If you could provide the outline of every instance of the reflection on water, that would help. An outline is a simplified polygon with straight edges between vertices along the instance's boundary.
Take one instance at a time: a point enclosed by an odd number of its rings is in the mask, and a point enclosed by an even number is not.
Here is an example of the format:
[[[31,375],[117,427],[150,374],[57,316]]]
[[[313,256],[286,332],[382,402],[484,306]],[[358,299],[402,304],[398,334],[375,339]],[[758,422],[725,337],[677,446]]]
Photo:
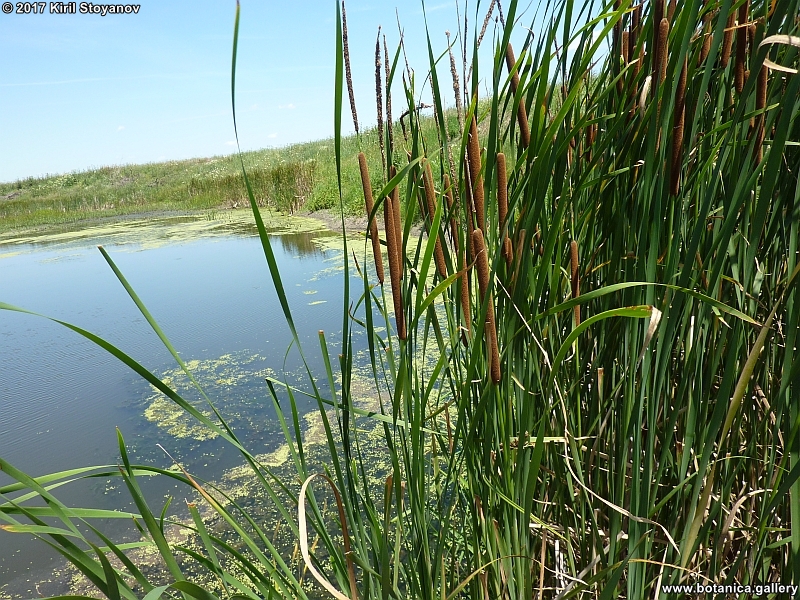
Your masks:
[[[291,340],[249,212],[230,211],[216,218],[178,217],[126,221],[76,231],[62,230],[50,235],[7,236],[0,243],[0,301],[71,322],[102,336],[168,382],[201,410],[210,413],[198,392],[188,383],[95,247],[103,245],[246,446],[255,453],[274,451],[281,439],[263,377],[267,372],[294,380],[302,367],[296,348],[287,353]],[[167,467],[172,463],[156,445],[161,444],[188,467],[209,478],[238,463],[238,455],[220,440],[191,435],[190,422],[173,411],[153,389],[129,369],[89,341],[55,323],[29,315],[0,310],[0,457],[34,476],[86,465],[117,464],[116,426],[122,431],[134,461]],[[341,274],[331,266],[343,257],[322,225],[315,220],[265,216],[290,307],[313,372],[324,372],[318,348],[317,331],[323,328],[330,344],[338,344],[341,324]],[[26,582],[52,569],[52,558],[43,543],[0,531],[0,585],[0,594],[35,595]],[[123,508],[127,497],[116,483],[59,487],[58,495],[67,505]],[[146,482],[148,494],[156,500],[179,491],[162,482]],[[0,486],[10,479],[0,473]]]

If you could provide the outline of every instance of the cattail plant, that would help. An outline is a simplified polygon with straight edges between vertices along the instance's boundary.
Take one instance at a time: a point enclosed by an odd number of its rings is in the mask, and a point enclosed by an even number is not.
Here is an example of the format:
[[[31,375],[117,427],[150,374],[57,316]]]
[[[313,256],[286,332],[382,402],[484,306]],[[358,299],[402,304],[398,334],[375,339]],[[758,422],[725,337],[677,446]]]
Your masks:
[[[400,225],[399,214],[399,191],[396,186],[384,201],[384,217],[388,258],[390,271],[390,278],[398,339],[404,340],[407,338],[404,308],[402,294],[402,272],[403,268],[402,251],[402,242],[398,243],[402,235],[399,231]],[[390,169],[390,179],[397,174],[393,165]]]
[[[748,28],[747,23],[749,8],[749,0],[745,0],[738,12],[738,17],[736,41],[736,54],[734,72],[734,84],[737,93],[741,93],[744,87],[745,81],[745,67],[747,48]]]
[[[670,27],[668,18],[662,18],[658,27],[658,45],[656,51],[656,70],[659,84],[663,84],[666,79],[668,60],[668,39]]]
[[[722,68],[726,68],[729,64],[733,43],[735,23],[735,16],[732,11],[728,16],[723,37],[722,47],[720,59],[720,64]]]
[[[345,8],[345,2],[342,0],[342,34],[343,52],[346,80],[352,116],[356,134],[358,134],[359,130],[351,71],[347,28]]]
[[[490,287],[488,257],[483,234],[480,229],[476,229],[472,235],[473,254],[476,258],[480,296],[487,304],[487,309],[485,327],[485,333],[488,348],[487,355],[491,380],[495,384],[499,384],[501,377],[501,372],[499,360],[499,352],[493,303]]]
[[[653,56],[652,61],[652,78],[658,82],[660,73],[661,28],[660,24],[664,16],[664,0],[654,0],[653,7],[653,39],[652,52]]]
[[[369,230],[372,243],[374,259],[376,271],[379,281],[382,285],[384,281],[384,272],[380,242],[376,220],[372,214],[374,206],[374,203],[366,158],[364,152],[359,152],[358,159],[364,197],[365,201],[367,218],[369,219]]]
[[[506,223],[508,212],[508,194],[507,173],[506,158],[504,153],[500,152],[497,155],[497,166],[498,188],[497,192],[498,210],[498,221],[501,234],[502,254],[508,266],[510,266],[513,259],[513,249],[511,241],[506,230]]]
[[[573,299],[579,297],[580,293],[579,261],[578,252],[578,246],[577,241],[572,240],[570,244],[571,288],[571,295]],[[579,326],[581,321],[580,312],[580,305],[576,305],[573,309],[575,327]]]
[[[468,149],[468,157],[472,196],[477,223],[477,227],[485,232],[485,211],[483,181],[481,173],[481,156],[477,125],[477,118],[474,113],[472,119],[470,126]]]
[[[629,32],[624,30],[621,34],[620,55],[620,67],[623,68],[627,66],[629,53]],[[625,88],[625,79],[622,75],[617,82],[617,90],[620,95],[624,94]]]
[[[380,39],[381,33],[381,28],[379,25],[375,51],[375,81],[376,91],[377,125],[379,144],[384,174],[386,169],[386,159],[384,135],[383,110],[381,72],[383,68],[381,53]]]
[[[520,142],[523,149],[527,148],[530,143],[530,130],[524,101],[521,97],[517,108],[517,119],[520,132]],[[516,63],[513,48],[509,42],[506,48],[506,64],[511,76],[511,94],[516,95],[520,82],[519,73],[515,67]]]
[[[452,46],[450,42],[450,31],[445,32],[447,38],[450,63],[450,67],[457,114],[460,129],[463,130],[464,124],[464,116],[460,84],[454,56],[452,50]]]
[[[677,8],[677,0],[670,0],[668,10],[667,18],[668,18],[670,22],[672,22]]]
[[[423,181],[429,221],[429,236],[435,236],[435,243],[434,258],[438,273],[442,279],[447,279],[447,272],[439,231],[433,229],[433,223],[436,210],[436,196],[430,164],[426,159],[423,174]]]
[[[390,73],[391,75],[389,56],[386,39],[385,35],[383,36],[384,56],[385,77],[386,87],[386,124],[388,135],[389,150],[391,154],[393,147],[393,141],[392,110],[390,86]]]
[[[672,147],[670,170],[670,192],[673,196],[678,195],[681,169],[683,156],[682,151],[685,121],[685,107],[688,63],[685,57],[680,77],[676,94],[673,116],[673,124]]]

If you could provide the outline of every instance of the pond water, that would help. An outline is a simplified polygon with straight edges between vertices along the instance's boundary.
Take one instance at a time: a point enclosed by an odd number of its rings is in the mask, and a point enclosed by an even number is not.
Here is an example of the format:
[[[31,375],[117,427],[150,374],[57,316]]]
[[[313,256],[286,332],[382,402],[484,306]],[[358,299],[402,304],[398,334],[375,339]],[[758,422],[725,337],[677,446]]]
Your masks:
[[[301,362],[284,319],[250,211],[232,211],[215,215],[134,220],[47,235],[0,239],[0,301],[73,323],[105,338],[180,391],[200,408],[201,400],[134,304],[95,246],[103,245],[246,446],[255,454],[276,450],[282,439],[263,377],[269,374],[300,382]],[[209,437],[120,361],[75,332],[41,317],[1,310],[0,321],[0,457],[34,476],[82,466],[118,464],[117,427],[122,431],[133,461],[167,468],[173,463],[156,444],[161,444],[187,468],[209,480],[240,462],[238,454],[219,440]],[[323,373],[317,332],[324,329],[333,357],[339,353],[342,307],[342,255],[337,236],[315,220],[265,216],[283,283],[312,372]],[[0,597],[21,593],[35,580],[55,568],[54,552],[28,536],[0,532]],[[128,497],[116,483],[101,480],[57,489],[57,496],[69,505],[120,508]],[[166,482],[146,482],[154,511],[172,491]],[[0,486],[11,479],[0,472]]]

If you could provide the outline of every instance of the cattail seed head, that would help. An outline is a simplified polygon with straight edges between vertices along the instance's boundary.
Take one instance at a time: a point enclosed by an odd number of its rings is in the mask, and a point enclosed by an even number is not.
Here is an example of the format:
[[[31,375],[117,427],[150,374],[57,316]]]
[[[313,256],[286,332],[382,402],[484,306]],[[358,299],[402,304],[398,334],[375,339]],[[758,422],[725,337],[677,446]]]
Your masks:
[[[571,271],[571,290],[572,298],[576,298],[579,297],[580,291],[580,284],[578,254],[578,245],[576,241],[572,240],[570,245]],[[575,326],[577,327],[580,323],[580,306],[576,305],[574,308],[574,312]]]
[[[749,8],[749,0],[746,0],[744,4],[739,8],[736,41],[736,59],[734,77],[734,82],[737,93],[741,93],[745,83],[745,65],[746,59],[748,30],[747,23]]]
[[[660,34],[661,31],[660,26],[661,21],[664,16],[664,0],[654,0],[653,9],[653,25],[652,64],[652,77],[657,80],[660,73],[660,59],[659,52],[661,47]]]
[[[659,25],[659,33],[658,38],[659,46],[656,53],[658,61],[657,70],[659,84],[663,84],[666,78],[668,59],[668,39],[670,26],[667,18],[663,18]]]
[[[366,213],[369,220],[369,230],[372,243],[375,266],[379,281],[383,286],[384,278],[384,269],[376,219],[371,215],[374,208],[374,203],[366,158],[363,152],[359,152],[358,157],[363,192],[365,200]]]
[[[474,114],[470,126],[468,150],[469,168],[473,199],[478,228],[485,232],[485,221],[483,180],[481,174],[481,155],[478,137],[477,123],[477,119]]]
[[[520,131],[520,142],[523,148],[527,148],[530,143],[530,130],[524,101],[521,97],[517,109],[517,118]],[[506,48],[506,61],[507,67],[512,76],[511,85],[511,93],[516,95],[519,85],[519,75],[515,67],[516,62],[514,53],[510,42]]]
[[[491,379],[494,384],[499,384],[501,377],[499,358],[499,351],[497,339],[496,327],[492,296],[490,290],[488,258],[483,235],[481,229],[476,229],[472,235],[473,254],[475,255],[478,275],[479,287],[481,297],[487,304],[485,330],[488,346],[487,354]]]
[[[434,258],[438,273],[442,279],[447,279],[447,271],[441,241],[438,230],[434,231],[433,227],[433,223],[436,210],[436,196],[430,164],[426,159],[423,175],[425,194],[430,223],[429,235],[435,237],[435,243]]]
[[[502,249],[502,253],[507,264],[510,266],[513,259],[513,250],[511,242],[505,229],[508,212],[508,194],[506,156],[501,151],[497,155],[498,190],[497,194],[499,227],[502,234],[501,239]]]
[[[735,16],[732,11],[728,16],[723,37],[722,47],[720,61],[720,66],[725,69],[728,66],[731,54],[733,44],[735,21]]]
[[[399,192],[396,186],[384,202],[384,213],[387,248],[389,262],[391,285],[398,338],[404,341],[407,337],[402,292],[402,245],[398,249],[397,241],[399,236],[397,232],[400,225],[395,219],[395,204],[399,205]],[[392,177],[397,173],[392,165],[390,172]]]
[[[685,96],[687,80],[687,74],[688,66],[685,58],[684,63],[679,80],[674,109],[671,164],[670,173],[670,193],[674,196],[679,194],[679,185],[682,162],[682,148],[684,135],[685,115]]]

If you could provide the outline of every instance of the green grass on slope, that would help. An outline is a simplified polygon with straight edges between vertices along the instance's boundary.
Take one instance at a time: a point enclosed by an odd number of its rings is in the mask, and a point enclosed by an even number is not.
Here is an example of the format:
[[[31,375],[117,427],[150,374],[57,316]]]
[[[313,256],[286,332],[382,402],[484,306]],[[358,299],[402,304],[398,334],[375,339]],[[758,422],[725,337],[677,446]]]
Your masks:
[[[49,226],[100,218],[157,211],[186,211],[241,207],[247,205],[246,192],[238,160],[235,156],[215,157],[139,165],[109,166],[94,170],[0,183],[0,233],[23,228]],[[310,211],[338,207],[338,198],[333,141],[328,139],[293,145],[279,149],[267,149],[244,154],[245,164],[259,204],[285,212]],[[363,196],[356,157],[360,148],[367,154],[371,172],[380,173],[380,158],[376,130],[372,129],[362,133],[361,148],[354,136],[343,139],[344,170],[342,174],[347,214],[363,214]],[[452,114],[453,134],[457,135],[457,118]],[[425,119],[424,127],[429,127],[433,136],[433,121]],[[398,126],[396,136],[402,140],[402,131]]]

